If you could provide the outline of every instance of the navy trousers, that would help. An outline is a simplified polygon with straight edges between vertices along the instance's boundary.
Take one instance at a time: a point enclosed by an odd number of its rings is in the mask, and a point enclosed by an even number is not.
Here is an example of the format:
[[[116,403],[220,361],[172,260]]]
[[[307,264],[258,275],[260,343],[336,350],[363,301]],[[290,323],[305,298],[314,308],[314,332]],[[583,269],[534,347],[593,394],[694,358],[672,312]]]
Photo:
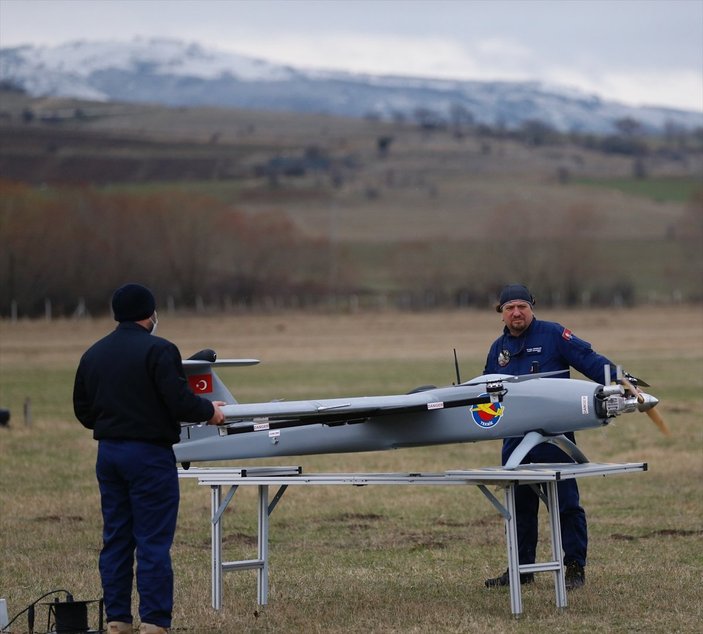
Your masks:
[[[557,485],[559,501],[560,523],[565,564],[575,562],[586,566],[588,539],[586,513],[580,505],[579,490],[575,479],[559,481]],[[516,516],[519,560],[521,564],[535,563],[538,534],[538,523],[539,497],[529,485],[519,485],[515,491]],[[542,443],[531,450],[522,463],[537,463],[572,462],[571,458],[560,449],[552,444]],[[503,448],[503,465],[507,461],[513,448],[517,445],[520,439],[506,439]],[[570,439],[574,440],[573,434],[566,434]]]
[[[107,621],[132,622],[131,601],[135,552],[137,567],[136,575],[139,598],[139,612],[141,621],[167,628],[171,626],[173,602],[173,575],[170,552],[175,533],[179,501],[179,487],[175,457],[172,449],[144,442],[124,440],[100,440],[98,447],[96,473],[100,489],[103,520],[103,547],[100,554],[99,563]]]

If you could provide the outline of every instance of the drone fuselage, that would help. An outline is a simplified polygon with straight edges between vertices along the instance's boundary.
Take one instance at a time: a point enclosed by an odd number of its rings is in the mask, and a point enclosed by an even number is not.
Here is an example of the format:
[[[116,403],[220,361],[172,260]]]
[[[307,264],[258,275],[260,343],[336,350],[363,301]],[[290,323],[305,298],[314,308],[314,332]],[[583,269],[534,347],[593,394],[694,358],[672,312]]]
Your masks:
[[[459,385],[429,389],[405,395],[227,405],[222,408],[229,423],[221,428],[204,425],[183,427],[180,443],[173,447],[179,462],[231,460],[299,455],[386,450],[409,447],[456,443],[466,443],[523,436],[532,431],[550,437],[607,424],[617,412],[605,410],[601,386],[590,381],[538,377],[520,380],[516,377],[493,375],[480,377]]]

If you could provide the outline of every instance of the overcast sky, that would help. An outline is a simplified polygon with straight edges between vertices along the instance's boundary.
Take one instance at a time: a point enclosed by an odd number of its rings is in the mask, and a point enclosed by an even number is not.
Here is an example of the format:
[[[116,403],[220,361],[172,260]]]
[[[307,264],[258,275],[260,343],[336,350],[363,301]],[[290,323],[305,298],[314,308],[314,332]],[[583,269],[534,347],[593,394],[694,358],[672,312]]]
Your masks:
[[[482,80],[536,80],[572,87],[633,105],[660,105],[703,111],[703,0],[231,0],[0,0],[0,46],[9,47],[23,44],[48,45],[77,40],[129,40],[136,36],[175,38],[296,66],[376,73]]]

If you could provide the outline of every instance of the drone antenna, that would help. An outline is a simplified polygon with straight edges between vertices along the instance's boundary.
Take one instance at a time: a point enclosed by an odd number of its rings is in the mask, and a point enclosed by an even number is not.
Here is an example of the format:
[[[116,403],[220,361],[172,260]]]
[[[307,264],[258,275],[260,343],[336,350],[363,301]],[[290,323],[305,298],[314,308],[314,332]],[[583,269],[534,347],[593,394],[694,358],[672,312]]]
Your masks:
[[[457,354],[456,348],[453,349],[454,359],[455,370],[456,376],[457,384],[461,384],[461,381],[459,368]]]

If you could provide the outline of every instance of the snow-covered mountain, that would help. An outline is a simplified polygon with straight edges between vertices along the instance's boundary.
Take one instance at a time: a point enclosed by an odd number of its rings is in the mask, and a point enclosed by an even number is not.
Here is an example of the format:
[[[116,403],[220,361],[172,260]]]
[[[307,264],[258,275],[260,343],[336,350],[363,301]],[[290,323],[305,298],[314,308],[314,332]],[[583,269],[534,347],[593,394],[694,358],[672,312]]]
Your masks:
[[[298,69],[240,55],[213,50],[176,40],[138,38],[129,42],[76,42],[50,47],[26,46],[0,49],[0,81],[21,87],[33,96],[62,96],[92,100],[160,103],[171,106],[215,106],[311,112],[360,117],[371,115],[386,119],[416,117],[421,110],[425,115],[446,121],[459,116],[489,125],[499,124],[512,128],[530,120],[538,120],[558,130],[600,133],[612,133],[614,120],[630,117],[652,130],[662,130],[669,124],[691,129],[703,126],[703,113],[659,107],[632,107],[569,89],[543,85],[538,82],[487,82],[380,76]]]

